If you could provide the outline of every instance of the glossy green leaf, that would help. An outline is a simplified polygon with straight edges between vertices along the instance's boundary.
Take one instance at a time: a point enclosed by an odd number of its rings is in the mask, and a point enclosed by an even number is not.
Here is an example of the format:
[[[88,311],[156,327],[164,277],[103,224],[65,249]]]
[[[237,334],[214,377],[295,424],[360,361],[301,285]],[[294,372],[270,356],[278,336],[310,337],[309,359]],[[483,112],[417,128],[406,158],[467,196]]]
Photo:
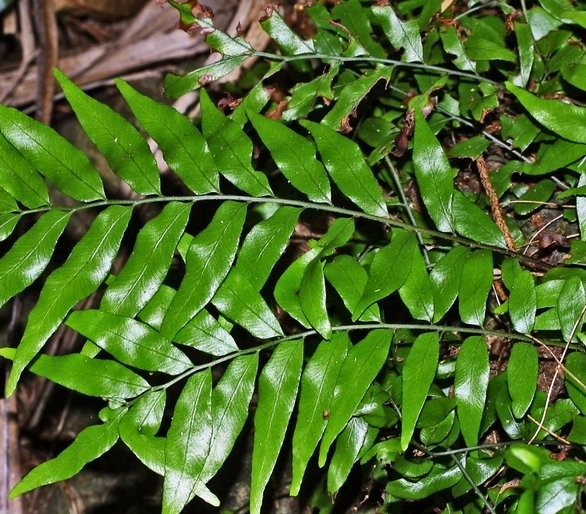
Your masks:
[[[138,433],[145,435],[154,436],[159,431],[164,414],[166,405],[166,390],[162,389],[156,390],[154,389],[138,397],[123,417],[121,421],[121,427],[124,425],[132,426]]]
[[[424,404],[437,369],[439,358],[439,339],[437,333],[431,332],[422,334],[416,338],[404,364],[403,373],[401,445],[402,449],[406,450],[410,443],[415,429],[416,424]]]
[[[250,43],[241,35],[233,36],[221,30],[219,30],[213,25],[213,21],[204,16],[197,19],[197,24],[203,29],[207,28],[210,29],[206,35],[206,43],[212,48],[226,56],[250,55],[254,50]]]
[[[342,193],[346,196],[366,213],[382,217],[387,217],[388,213],[380,187],[375,178],[372,171],[365,162],[360,149],[356,143],[324,125],[306,120],[301,120],[300,124],[310,132],[315,141],[322,160],[330,176]]]
[[[246,236],[239,252],[235,267],[245,271],[249,281],[257,291],[263,286],[275,264],[285,250],[298,219],[301,211],[296,208],[286,206],[278,209],[269,218],[254,225]]]
[[[568,355],[564,364],[566,369],[565,374],[565,386],[569,396],[573,403],[579,408],[582,413],[586,413],[586,355],[580,352],[573,352]]]
[[[225,202],[220,206],[209,225],[197,235],[193,239],[189,247],[186,263],[186,273],[163,321],[160,332],[171,339],[182,328],[211,300],[229,271],[235,256],[246,213],[246,205],[233,202]]]
[[[256,291],[243,272],[236,267],[231,269],[228,275],[212,299],[212,304],[227,318],[243,327],[255,337],[262,339],[266,339],[283,335],[279,322],[260,294]]]
[[[586,87],[586,64],[583,59],[579,62],[565,62],[562,64],[561,73],[564,79],[568,82],[573,86],[584,91]]]
[[[540,128],[528,114],[522,114],[514,118],[504,115],[500,117],[500,120],[502,127],[501,133],[503,138],[510,140],[514,145],[524,151],[533,142],[540,132]],[[523,166],[526,164],[524,163],[519,166]]]
[[[295,188],[307,195],[309,201],[331,203],[331,193],[329,179],[324,167],[316,158],[316,150],[314,144],[282,123],[254,113],[247,113],[253,126],[270,153],[280,171]]]
[[[582,282],[578,277],[574,276],[566,280],[559,296],[557,306],[559,321],[564,340],[569,341],[574,340],[576,332],[579,332],[584,321],[584,310],[586,303],[586,292]]]
[[[67,141],[51,128],[33,119],[16,109],[0,105],[0,132],[3,136],[34,168],[38,170],[56,186],[59,190],[77,200],[82,201],[90,201],[104,199],[104,193],[101,178],[85,154]],[[46,188],[40,188],[41,193]]]
[[[17,214],[0,214],[0,241],[3,241],[10,236],[14,230],[21,216]]]
[[[36,280],[47,266],[55,249],[56,242],[68,223],[71,214],[66,212],[51,210],[41,216],[33,226],[13,244],[0,260],[0,306],[4,305],[9,299],[22,291]]]
[[[327,280],[334,288],[341,298],[349,312],[353,313],[357,305],[361,298],[368,279],[368,275],[365,269],[353,258],[347,255],[340,255],[335,257],[333,261],[327,263],[324,269],[324,273]],[[358,319],[367,322],[375,322],[380,321],[380,313],[377,305],[370,305]]]
[[[327,233],[318,241],[313,244],[311,249],[293,262],[281,276],[275,285],[274,294],[275,298],[281,307],[292,317],[305,327],[310,329],[311,325],[301,305],[299,293],[305,272],[308,267],[314,260],[330,255],[336,248],[345,244],[350,238],[354,231],[354,224],[351,218],[337,218],[330,226]]]
[[[282,342],[277,346],[272,355],[260,374],[258,389],[258,404],[254,419],[255,432],[252,459],[250,503],[250,510],[252,514],[259,514],[261,507],[264,491],[276,463],[296,400],[300,377],[303,358],[303,345],[300,341]]]
[[[517,167],[519,172],[530,175],[543,175],[559,169],[577,161],[586,155],[586,144],[577,143],[563,139],[555,139],[551,144],[542,143],[535,157],[534,162],[524,162]]]
[[[472,484],[479,486],[497,474],[503,465],[504,455],[502,451],[498,451],[491,455],[479,452],[474,452],[467,457],[465,467],[467,476],[462,478],[452,489],[452,494],[456,497],[461,496],[472,489]]]
[[[139,460],[143,464],[152,471],[158,475],[163,476],[165,472],[165,458],[166,438],[147,435],[142,435],[134,431],[121,424],[120,431],[120,437],[126,445]]]
[[[431,398],[425,403],[418,419],[416,427],[421,428],[425,428],[436,425],[446,418],[456,407],[457,403],[455,398],[441,396],[437,396],[437,390],[432,390],[430,393]]]
[[[441,41],[444,49],[447,53],[455,56],[452,63],[460,70],[476,72],[476,64],[467,54],[460,35],[454,26],[449,26],[440,32]]]
[[[243,127],[248,121],[247,112],[259,113],[267,104],[271,98],[271,93],[268,89],[264,87],[263,81],[259,81],[251,88],[234,109],[230,115],[230,119],[236,123],[239,127]],[[270,62],[269,69],[264,75],[265,79],[271,77],[282,70],[284,62]]]
[[[464,45],[467,54],[470,59],[474,61],[491,60],[501,60],[509,62],[516,62],[516,55],[512,51],[505,47],[501,41],[496,41],[490,37],[486,37],[481,34],[472,33],[465,41]]]
[[[414,234],[400,229],[393,229],[391,243],[380,249],[374,257],[370,268],[368,280],[361,297],[353,313],[353,320],[357,319],[363,314],[365,310],[375,302],[388,296],[404,284],[411,272],[412,258],[413,254],[417,249],[417,240]]]
[[[510,293],[509,302],[509,313],[514,329],[519,332],[524,333],[531,333],[534,327],[537,305],[535,286],[533,277],[529,271],[522,271],[516,278]]]
[[[536,499],[536,511],[540,513],[550,514],[562,512],[570,512],[580,507],[582,487],[581,482],[582,478],[586,472],[586,463],[580,460],[576,461],[572,460],[557,461],[553,459],[549,459],[549,461],[544,463],[539,473],[540,487]]]
[[[117,314],[131,317],[136,315],[148,302],[154,295],[166,277],[177,245],[187,223],[192,205],[176,202],[169,202],[156,217],[145,224],[138,235],[131,255],[117,276],[110,282],[101,302],[101,309]]]
[[[248,55],[237,55],[233,56],[227,56],[217,62],[201,67],[182,75],[170,74],[166,74],[164,79],[165,89],[165,93],[172,98],[178,98],[190,91],[198,89],[227,75],[241,66],[248,57]]]
[[[334,130],[343,132],[348,130],[349,118],[357,109],[359,104],[362,100],[380,80],[389,81],[393,70],[393,68],[385,66],[380,66],[344,86],[338,97],[334,107],[326,114],[321,123]]]
[[[118,417],[111,421],[103,424],[90,426],[82,430],[71,444],[56,457],[37,466],[24,477],[10,492],[10,499],[18,496],[41,486],[58,482],[70,478],[75,475],[88,463],[98,458],[114,446],[118,439]]]
[[[86,233],[76,245],[63,265],[51,273],[42,288],[38,302],[30,313],[25,331],[17,350],[11,373],[6,388],[7,394],[14,392],[18,380],[25,367],[34,357],[68,314],[69,310],[79,301],[95,291],[108,275],[119,248],[121,240],[130,218],[132,208],[112,205],[98,215]]]
[[[508,91],[512,93],[534,118],[545,127],[563,138],[580,143],[586,143],[586,136],[581,129],[586,123],[586,108],[580,107],[554,99],[543,99],[536,96],[522,88],[518,87],[508,81],[504,83]]]
[[[219,506],[219,501],[205,485],[201,478],[201,474],[209,451],[212,438],[211,379],[211,372],[209,368],[190,377],[185,384],[177,401],[170,427],[167,434],[165,470],[163,489],[162,514],[179,514],[190,500],[198,496],[215,506]]]
[[[355,227],[353,218],[336,218],[330,225],[327,232],[315,243],[314,247],[319,251],[321,256],[328,256],[332,254],[334,250],[346,244],[350,239],[354,233]]]
[[[530,407],[537,389],[538,372],[539,372],[538,354],[536,348],[528,343],[518,342],[513,345],[507,365],[507,383],[510,396],[512,401],[511,406],[514,416],[518,419],[522,418]]]
[[[446,468],[436,463],[428,475],[416,480],[411,480],[403,478],[388,483],[386,487],[386,492],[396,498],[411,500],[419,500],[431,496],[435,493],[449,488],[455,485],[462,477],[462,472],[459,467],[455,466],[450,468]]]
[[[459,291],[459,311],[462,321],[466,323],[479,326],[483,326],[486,309],[487,298],[492,285],[493,279],[492,256],[490,252],[483,250],[479,250],[472,253],[464,265],[461,277]]]
[[[533,42],[533,38],[529,24],[525,23],[515,22],[514,27],[514,32],[516,37],[519,57],[519,74],[512,81],[512,83],[519,87],[526,87],[529,81],[535,58],[535,51]]]
[[[333,18],[339,21],[350,33],[369,54],[376,57],[385,57],[386,53],[382,46],[373,37],[373,30],[370,21],[370,13],[363,8],[359,0],[346,0],[348,1],[338,3],[332,10],[331,14]]]
[[[165,390],[151,390],[138,398],[120,422],[119,431],[121,439],[140,461],[151,470],[162,476],[165,471],[165,438],[155,436],[160,427],[165,408],[166,398]]]
[[[519,198],[519,203],[516,203],[514,207],[516,213],[523,215],[526,215],[540,208],[549,200],[556,189],[556,184],[551,180],[546,179],[539,182],[533,187],[522,194]]]
[[[386,36],[395,49],[404,48],[404,53],[403,57],[406,62],[423,62],[423,48],[418,24],[416,18],[405,22],[399,19],[393,9],[390,5],[378,5],[374,4],[371,9],[373,14],[373,21],[381,26]]]
[[[96,100],[85,93],[79,88],[60,71],[56,69],[54,74],[85,132],[104,156],[112,170],[130,186],[137,194],[160,194],[159,171],[154,157],[151,152],[147,143],[134,126],[127,121],[119,114],[103,103]]]
[[[0,213],[16,213],[21,210],[17,204],[15,198],[4,189],[5,188],[0,187]]]
[[[240,350],[233,338],[219,322],[205,310],[202,310],[177,333],[173,340],[177,342],[194,348],[205,353],[216,356],[222,356]]]
[[[49,197],[47,187],[44,180],[32,164],[23,157],[22,154],[7,141],[0,131],[0,182],[3,188],[26,207],[35,208],[49,204]]]
[[[303,83],[297,83],[291,90],[291,98],[288,103],[287,108],[283,114],[282,119],[285,121],[290,121],[302,118],[312,111],[319,97],[327,101],[331,101],[334,97],[334,93],[332,90],[332,82],[340,70],[339,64],[332,64],[327,72],[311,81]]]
[[[411,270],[406,280],[400,288],[399,293],[402,301],[409,310],[412,317],[419,320],[432,321],[434,316],[434,305],[433,284],[430,279],[426,269],[426,265],[418,246],[415,246],[411,258]]]
[[[192,192],[199,194],[219,192],[219,174],[207,144],[203,137],[190,120],[172,107],[157,102],[144,95],[140,94],[124,81],[117,80],[116,85],[131,108],[135,116],[142,126],[156,142],[162,151],[166,162]]]
[[[441,231],[451,231],[453,226],[452,207],[452,200],[454,191],[452,171],[446,156],[440,144],[434,135],[421,111],[415,110],[415,126],[413,146],[413,164],[417,181],[425,207],[437,227]]]
[[[248,407],[253,394],[258,365],[258,354],[239,357],[233,360],[223,374],[221,379],[212,392],[211,404],[212,408],[212,436],[209,447],[209,451],[204,466],[201,479],[205,482],[214,476],[224,463],[231,451],[237,438],[240,434],[248,417],[249,411]]]
[[[475,160],[487,150],[490,146],[490,141],[483,136],[475,136],[458,143],[450,148],[447,154],[449,158],[463,158],[467,157]]]
[[[444,316],[454,303],[458,293],[462,269],[470,254],[470,250],[462,246],[455,246],[435,264],[429,275],[431,281],[434,287],[434,316],[433,321],[437,322]]]
[[[159,331],[165,314],[166,313],[176,291],[168,285],[161,285],[147,304],[138,314],[138,318],[152,327]]]
[[[326,293],[324,273],[324,262],[316,259],[311,261],[305,269],[301,281],[299,291],[299,304],[310,325],[325,339],[329,339],[331,335],[331,326],[328,315],[326,304]]]
[[[200,93],[200,101],[202,112],[202,128],[203,134],[208,144],[214,161],[221,174],[242,191],[254,196],[264,196],[273,194],[265,175],[254,170],[251,164],[253,152],[253,144],[237,123],[224,116],[222,112],[215,107],[204,89]]]
[[[455,191],[452,201],[454,228],[457,233],[474,241],[485,244],[502,248],[506,248],[506,243],[502,233],[490,216],[479,207],[458,191]]]
[[[338,438],[334,452],[328,469],[327,480],[327,488],[329,493],[333,494],[339,490],[346,481],[354,464],[360,457],[364,450],[369,448],[375,440],[378,430],[371,426],[361,417],[355,417],[350,419],[347,425]]]
[[[262,20],[261,25],[275,42],[285,55],[298,55],[311,54],[315,52],[312,40],[305,40],[300,38],[290,27],[277,10],[271,9],[267,16]],[[307,70],[309,69],[308,63],[303,61],[299,68]]]
[[[301,379],[301,387],[297,420],[293,437],[293,474],[290,494],[295,497],[299,492],[306,467],[321,437],[325,430],[330,411],[331,403],[335,388],[337,384],[341,366],[348,353],[350,343],[347,333],[334,333],[331,340],[321,342],[312,356],[307,363]]]
[[[319,457],[319,465],[324,466],[331,445],[338,435],[342,432],[359,405],[366,392],[385,363],[389,352],[392,334],[389,330],[373,330],[361,341],[352,347],[342,365],[338,379],[331,402],[330,410],[324,435],[320,446]]]
[[[442,419],[435,424],[422,427],[419,433],[419,437],[422,443],[427,446],[439,446],[448,448],[452,446],[457,439],[460,433],[460,426],[459,421],[454,410],[452,410]],[[437,402],[437,400],[431,400],[425,404],[421,416],[423,417],[428,406]]]
[[[98,346],[109,353],[121,363],[144,370],[154,372],[158,371],[174,375],[179,374],[194,366],[186,355],[174,346],[162,335],[147,325],[128,317],[121,316],[98,310],[89,309],[82,311],[75,311],[70,314],[67,320],[67,325],[92,341]]]
[[[148,390],[150,386],[144,379],[116,361],[94,359],[78,354],[74,354],[59,356],[51,356],[42,354],[31,366],[31,371],[52,381],[63,386],[89,396],[120,399],[125,398],[132,398],[141,394]]]
[[[475,336],[466,339],[461,347],[456,360],[456,369],[454,385],[454,395],[456,399],[458,416],[463,437],[467,446],[477,446],[480,427],[485,405],[490,371],[487,346],[483,337]]]

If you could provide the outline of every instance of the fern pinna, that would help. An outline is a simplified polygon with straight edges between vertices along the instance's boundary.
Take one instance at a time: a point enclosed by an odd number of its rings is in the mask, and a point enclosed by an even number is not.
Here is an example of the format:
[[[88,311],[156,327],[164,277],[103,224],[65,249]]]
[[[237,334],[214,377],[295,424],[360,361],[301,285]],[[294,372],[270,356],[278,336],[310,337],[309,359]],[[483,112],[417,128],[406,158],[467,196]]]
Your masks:
[[[178,4],[183,24],[203,26],[208,43],[223,59],[183,76],[167,76],[166,89],[174,97],[228,74],[252,56],[266,60],[264,76],[227,116],[201,88],[201,129],[182,114],[143,95],[121,80],[115,82],[142,131],[100,102],[89,97],[58,70],[55,75],[85,132],[129,190],[122,199],[105,192],[105,180],[82,152],[52,130],[12,108],[0,107],[0,237],[10,243],[0,260],[0,307],[39,280],[40,294],[29,315],[21,340],[0,350],[13,364],[5,392],[13,394],[25,369],[75,391],[106,400],[99,423],[85,428],[62,454],[32,470],[12,491],[13,496],[71,477],[121,440],[149,469],[163,477],[163,513],[178,513],[196,496],[217,507],[221,501],[207,485],[225,463],[250,416],[254,422],[250,499],[250,512],[259,514],[265,489],[285,446],[291,453],[291,495],[300,494],[308,466],[324,468],[327,492],[336,494],[357,462],[373,464],[373,475],[385,477],[383,502],[417,501],[447,490],[476,513],[508,499],[479,489],[488,480],[505,480],[503,465],[534,478],[553,469],[561,478],[544,483],[542,491],[566,490],[579,495],[578,475],[586,473],[583,461],[544,463],[550,454],[526,445],[490,445],[486,438],[494,430],[510,442],[528,438],[535,429],[525,418],[539,416],[554,431],[560,428],[547,410],[549,398],[537,390],[538,356],[532,332],[548,332],[556,343],[574,348],[581,331],[585,290],[583,277],[575,269],[543,276],[546,265],[514,251],[524,235],[489,213],[478,195],[460,188],[437,131],[472,129],[507,89],[544,127],[564,134],[563,149],[579,159],[580,131],[566,131],[561,119],[582,120],[585,111],[540,98],[515,85],[528,80],[526,62],[520,62],[522,78],[499,63],[516,61],[495,28],[501,20],[492,14],[486,27],[469,13],[478,30],[464,44],[452,24],[420,36],[427,23],[403,22],[385,1],[365,6],[357,0],[346,0],[329,11],[320,2],[307,9],[317,32],[311,39],[302,39],[271,9],[261,25],[279,48],[279,53],[259,52],[243,39],[215,29],[210,19],[193,19],[190,3]],[[574,422],[573,442],[580,442],[585,410],[583,353],[573,352],[567,358],[569,403],[557,403]],[[489,309],[491,318],[508,314],[512,328],[505,333],[514,344],[506,373],[492,374],[485,337],[504,334],[484,326]],[[344,134],[363,99],[376,87],[389,92],[378,117],[367,118],[363,126],[372,152],[365,157],[364,146]],[[46,272],[61,235],[81,211],[93,213],[93,221],[63,262]],[[293,86],[284,111],[273,105],[266,82],[287,65],[310,80]],[[491,143],[519,157],[516,148],[484,130],[478,136],[453,147],[450,156],[478,159]],[[55,356],[42,353],[43,347],[63,324],[87,339],[77,353]],[[498,308],[487,303],[497,269],[509,294]],[[162,179],[146,136],[156,142],[177,185]],[[294,231],[314,219],[324,226],[293,248]],[[404,192],[406,180],[416,184],[423,204],[415,210]],[[538,490],[528,481],[514,498],[541,501]],[[509,75],[504,87],[480,72],[491,67]],[[440,13],[440,2],[428,2],[419,15],[429,21]],[[461,97],[437,105],[436,91],[458,89]],[[513,162],[519,172],[536,173],[530,162]],[[412,157],[400,174],[395,166],[407,151]],[[586,213],[579,201],[576,216],[582,229]],[[79,304],[92,295],[98,299],[90,309]],[[533,437],[543,441],[550,435],[539,427]],[[480,104],[473,104],[472,88],[480,90]],[[551,136],[539,140],[546,155]],[[121,246],[132,245],[131,254],[121,257]],[[455,356],[445,358],[445,348],[456,348]],[[542,127],[525,118],[536,134]],[[148,219],[136,213],[148,206]]]

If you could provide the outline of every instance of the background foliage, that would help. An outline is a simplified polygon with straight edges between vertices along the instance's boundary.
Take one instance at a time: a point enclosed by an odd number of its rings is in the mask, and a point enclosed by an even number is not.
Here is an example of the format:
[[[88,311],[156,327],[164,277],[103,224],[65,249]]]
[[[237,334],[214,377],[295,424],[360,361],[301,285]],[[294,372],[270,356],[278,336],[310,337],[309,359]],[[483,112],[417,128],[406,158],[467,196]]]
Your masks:
[[[290,458],[290,495],[305,493],[313,507],[328,513],[353,469],[362,470],[362,490],[351,500],[394,513],[433,507],[442,512],[581,512],[585,477],[586,409],[584,336],[586,207],[584,193],[586,63],[582,36],[586,21],[582,4],[558,0],[512,3],[471,1],[442,9],[440,0],[398,2],[346,0],[330,6],[318,2],[301,12],[297,33],[270,6],[261,24],[274,42],[275,52],[258,52],[240,37],[218,31],[204,9],[195,20],[191,3],[177,6],[184,28],[199,26],[222,60],[182,76],[168,76],[165,89],[171,97],[207,85],[256,56],[248,92],[235,89],[219,100],[200,88],[201,118],[194,122],[117,80],[117,86],[137,121],[135,125],[84,93],[59,71],[55,74],[83,129],[132,192],[129,198],[117,198],[85,155],[49,128],[8,107],[0,107],[0,234],[7,245],[0,262],[0,305],[37,282],[42,287],[21,339],[0,352],[13,363],[5,392],[12,395],[25,368],[79,393],[105,399],[99,423],[88,427],[57,457],[36,467],[13,489],[13,496],[72,476],[121,440],[145,466],[163,477],[163,513],[178,513],[196,496],[217,507],[221,501],[207,485],[221,469],[238,439],[254,426],[249,511],[258,513],[280,453]],[[51,261],[64,230],[82,211],[96,216],[64,261]],[[87,339],[76,354],[51,356],[41,350],[63,323]],[[171,170],[161,175],[145,137],[155,140]],[[76,307],[91,294],[97,299],[89,309]],[[119,252],[122,244],[133,248],[126,258]]]

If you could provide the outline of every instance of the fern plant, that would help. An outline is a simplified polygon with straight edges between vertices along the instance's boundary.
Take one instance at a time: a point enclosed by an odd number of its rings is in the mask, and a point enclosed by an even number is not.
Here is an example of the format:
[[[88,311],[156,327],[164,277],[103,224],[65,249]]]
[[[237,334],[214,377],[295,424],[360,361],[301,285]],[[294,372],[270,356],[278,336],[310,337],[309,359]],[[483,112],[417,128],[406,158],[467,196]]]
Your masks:
[[[165,87],[172,97],[214,81],[254,56],[266,62],[262,77],[227,116],[201,88],[199,125],[119,80],[115,83],[143,131],[85,93],[60,72],[55,75],[84,130],[133,194],[121,199],[105,192],[104,180],[85,155],[51,129],[10,108],[0,107],[0,236],[10,243],[0,261],[0,306],[40,280],[40,291],[21,340],[0,350],[13,364],[5,392],[12,395],[24,370],[107,403],[99,413],[101,423],[85,428],[62,454],[36,467],[11,491],[13,496],[68,478],[121,441],[150,469],[163,477],[162,512],[179,513],[196,496],[217,507],[221,502],[207,484],[220,471],[246,424],[255,393],[250,510],[257,514],[280,452],[291,447],[292,496],[300,493],[308,465],[324,468],[327,493],[336,494],[358,462],[369,470],[384,508],[395,513],[403,502],[433,501],[447,512],[568,512],[581,501],[586,465],[581,447],[586,441],[585,360],[582,328],[586,293],[583,263],[586,216],[583,203],[586,109],[544,96],[584,90],[579,36],[565,28],[585,25],[579,7],[561,2],[536,2],[517,11],[501,2],[484,12],[478,2],[450,18],[438,2],[375,3],[346,0],[329,9],[319,3],[305,10],[315,30],[311,38],[299,38],[277,12],[269,11],[261,25],[278,47],[275,53],[257,51],[243,39],[217,30],[210,18],[194,19],[190,3],[177,5],[184,25],[205,28],[207,42],[223,59],[184,76],[168,76]],[[516,249],[534,241],[520,226],[547,201],[559,209],[567,197],[576,201],[562,213],[580,232],[565,263],[531,257]],[[63,231],[82,211],[96,213],[93,222],[62,263],[43,276]],[[565,392],[560,396],[538,387],[539,347],[550,349],[560,366],[550,379],[565,374]],[[52,356],[41,351],[63,323],[87,339],[76,354]],[[267,83],[288,69],[299,78],[282,107],[273,104]],[[295,229],[316,220],[325,225],[296,256],[288,252]],[[161,176],[144,134],[156,141],[173,175],[182,182],[177,194]],[[491,364],[490,337],[512,342],[506,372]],[[454,164],[467,165],[477,163],[482,189],[468,186]],[[506,163],[489,175],[483,153],[506,154]],[[549,459],[561,440],[575,458]],[[126,234],[133,250],[113,273]],[[79,308],[79,302],[96,293],[100,301],[91,308]],[[154,213],[147,221],[134,213],[145,205]]]

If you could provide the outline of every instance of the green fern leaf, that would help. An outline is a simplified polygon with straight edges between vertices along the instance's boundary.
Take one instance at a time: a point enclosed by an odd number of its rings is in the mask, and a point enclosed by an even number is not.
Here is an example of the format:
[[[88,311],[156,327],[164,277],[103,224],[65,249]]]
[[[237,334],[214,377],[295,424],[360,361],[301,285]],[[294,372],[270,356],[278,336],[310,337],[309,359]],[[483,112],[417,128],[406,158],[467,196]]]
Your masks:
[[[195,127],[192,122],[173,108],[159,103],[139,93],[121,79],[116,82],[119,90],[131,108],[138,121],[157,143],[162,150],[165,160],[169,166],[183,181],[188,188],[196,194],[219,193],[219,174],[206,142],[201,134]]]
[[[0,133],[30,164],[33,168],[38,170],[56,186],[59,190],[77,200],[85,202],[104,199],[105,195],[99,174],[91,164],[87,156],[80,150],[71,144],[51,128],[36,121],[16,109],[0,105]],[[37,191],[42,192],[46,189],[43,185]],[[25,172],[30,166],[26,166],[22,167]],[[30,187],[36,186],[34,181]]]
[[[252,142],[242,130],[237,123],[226,117],[214,106],[205,90],[202,90],[200,98],[202,113],[202,129],[216,164],[221,173],[232,183],[241,190],[253,196],[260,196],[273,195],[266,176],[254,170],[251,164],[253,149]]]
[[[252,459],[250,510],[252,514],[259,514],[261,507],[264,490],[272,473],[284,440],[285,435],[297,396],[303,358],[303,343],[298,341],[293,341],[280,344],[275,350],[259,376],[259,398],[254,420],[255,432]]]
[[[141,377],[116,361],[93,359],[80,354],[74,354],[59,356],[51,356],[42,354],[31,366],[31,371],[52,381],[63,386],[89,396],[117,399],[133,398],[145,392],[150,388],[149,384]]]
[[[116,418],[103,424],[87,427],[79,433],[73,443],[56,457],[39,465],[26,475],[10,492],[10,497],[13,498],[39,487],[67,479],[75,475],[88,463],[98,458],[112,448],[119,438],[118,429],[118,423],[123,411]]]
[[[248,408],[253,394],[258,365],[258,353],[247,356],[242,356],[233,360],[223,374],[221,379],[212,392],[212,436],[209,447],[209,451],[202,472],[202,479],[205,483],[214,476],[225,462],[243,428],[248,416]]]
[[[120,206],[111,206],[98,215],[87,232],[74,248],[66,262],[49,276],[40,294],[39,300],[31,312],[22,340],[17,348],[12,370],[6,388],[7,394],[12,394],[16,388],[17,382],[23,370],[39,351],[65,318],[70,310],[79,301],[94,292],[108,275],[114,259],[117,255],[121,240],[130,219],[132,208]]]
[[[214,295],[229,271],[235,257],[241,232],[246,214],[246,205],[233,202],[226,202],[221,205],[210,224],[194,238],[189,248],[186,263],[187,271],[163,321],[160,332],[171,339],[182,328],[201,310]]]
[[[173,375],[177,375],[187,370],[193,366],[189,359],[159,333],[145,324],[131,318],[120,316],[94,309],[72,312],[67,319],[67,325],[92,341],[98,346],[112,355],[115,359],[124,364],[140,369],[153,372],[159,371]]]
[[[200,351],[215,356],[223,356],[239,350],[237,345],[233,338],[225,328],[211,315],[205,309],[201,311],[178,332],[174,338],[175,342],[195,348]]]
[[[3,135],[0,129],[0,178],[2,186],[12,197],[20,202],[28,208],[36,208],[50,204],[47,187],[43,179],[32,164],[22,156],[22,155]]]
[[[188,379],[178,399],[170,427],[167,435],[164,484],[163,489],[163,503],[162,510],[163,514],[179,514],[188,502],[198,495],[213,505],[218,507],[219,501],[205,485],[201,479],[201,474],[209,449],[212,436],[211,387],[211,374],[209,369],[195,374]]]
[[[38,219],[34,226],[21,236],[0,260],[0,306],[4,305],[9,299],[22,291],[36,280],[47,266],[55,249],[56,242],[66,226],[70,218],[70,213],[54,210],[46,213]]]
[[[324,466],[328,452],[334,440],[344,429],[370,386],[386,361],[390,347],[392,332],[385,330],[373,330],[361,341],[352,347],[342,365],[338,381],[332,399],[329,416],[319,451],[319,465]]]
[[[236,267],[231,270],[212,300],[212,304],[227,318],[243,327],[254,336],[260,339],[266,339],[284,335],[278,321],[262,297],[250,283],[245,275]]]
[[[165,469],[165,438],[155,436],[160,428],[166,405],[166,391],[162,390],[151,390],[140,396],[122,418],[119,427],[120,438],[144,465],[159,475],[164,475]]]
[[[306,194],[310,201],[331,203],[331,191],[328,176],[324,167],[316,158],[315,146],[309,141],[281,123],[253,113],[247,113],[252,124],[271,154],[280,171],[295,188]]]
[[[21,216],[17,214],[10,214],[0,213],[0,241],[3,241],[11,235],[15,228]]]
[[[319,442],[325,430],[335,388],[339,380],[339,372],[351,346],[347,333],[334,333],[331,340],[320,343],[312,357],[308,361],[302,376],[297,421],[294,432],[292,445],[293,451],[293,475],[291,485],[291,495],[296,496],[299,492],[306,467]]]
[[[87,95],[63,74],[60,70],[55,70],[55,76],[86,133],[104,156],[113,171],[121,178],[138,194],[160,194],[159,172],[156,162],[145,140],[135,128],[119,114],[104,104]]]
[[[159,289],[166,276],[179,240],[185,229],[191,209],[191,205],[177,202],[169,202],[157,216],[145,224],[138,234],[133,251],[128,260],[119,273],[109,284],[101,303],[101,309],[113,313],[131,317],[136,315],[151,299]]]
[[[388,216],[387,208],[380,188],[371,170],[366,163],[358,145],[350,139],[344,137],[328,127],[308,120],[303,120],[299,123],[310,132],[315,141],[322,160],[332,179],[343,193],[366,213],[375,216],[384,217]]]

